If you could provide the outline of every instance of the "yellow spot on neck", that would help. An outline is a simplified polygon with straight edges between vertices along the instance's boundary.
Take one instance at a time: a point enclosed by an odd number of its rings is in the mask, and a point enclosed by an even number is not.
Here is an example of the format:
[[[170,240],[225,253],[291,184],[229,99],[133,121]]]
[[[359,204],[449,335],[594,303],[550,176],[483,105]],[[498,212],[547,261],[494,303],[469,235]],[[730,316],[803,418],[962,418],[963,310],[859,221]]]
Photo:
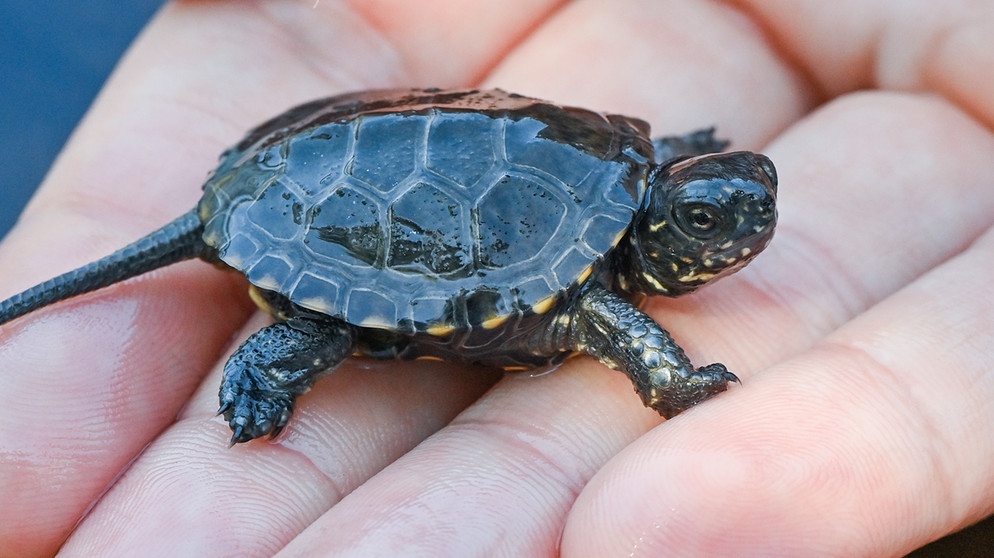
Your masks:
[[[693,273],[680,277],[678,281],[684,282],[703,281],[707,281],[713,278],[717,275],[716,273],[706,272],[701,273]]]
[[[668,292],[669,289],[666,287],[650,274],[644,271],[642,274],[643,279],[659,292]]]
[[[667,226],[667,221],[663,220],[658,222],[654,223],[649,226],[649,231],[654,233]]]

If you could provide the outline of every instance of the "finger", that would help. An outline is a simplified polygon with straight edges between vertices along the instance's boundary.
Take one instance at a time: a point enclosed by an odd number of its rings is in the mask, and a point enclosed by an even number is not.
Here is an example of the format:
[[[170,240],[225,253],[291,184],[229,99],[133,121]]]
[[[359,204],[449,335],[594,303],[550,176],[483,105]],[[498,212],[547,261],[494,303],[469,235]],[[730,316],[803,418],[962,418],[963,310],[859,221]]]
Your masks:
[[[532,34],[521,46],[508,54],[487,78],[487,83],[562,103],[635,116],[651,121],[656,134],[675,134],[717,124],[719,135],[733,139],[733,148],[756,149],[811,107],[814,101],[801,74],[794,72],[762,38],[762,30],[734,9],[717,3],[643,2],[580,5],[561,10],[546,23],[547,32]]]
[[[220,152],[258,118],[267,117],[297,100],[359,86],[370,75],[386,83],[401,75],[388,45],[364,43],[377,35],[362,26],[362,18],[331,3],[315,9],[300,3],[217,4],[187,3],[168,7],[144,34],[115,74],[0,252],[4,295],[107,253],[188,209],[200,195],[196,192]],[[0,484],[7,487],[0,531],[0,546],[23,555],[51,553],[88,505],[154,434],[167,426],[247,311],[247,300],[233,289],[235,280],[199,265],[186,264],[45,311],[4,328],[3,365],[3,401],[12,403],[0,412]],[[45,481],[51,477],[70,479],[65,485]]]
[[[563,551],[595,556],[633,550],[749,555],[816,552],[868,555],[901,553],[980,515],[986,484],[969,465],[989,456],[963,424],[944,424],[936,407],[958,397],[968,402],[987,389],[979,378],[990,360],[959,343],[947,350],[942,341],[964,333],[964,327],[990,328],[977,320],[987,310],[963,307],[959,294],[932,319],[937,293],[969,288],[951,277],[991,255],[973,249],[956,256],[994,222],[994,194],[986,183],[994,168],[994,141],[989,132],[946,103],[927,96],[860,94],[836,101],[797,126],[769,150],[781,164],[782,224],[766,264],[747,271],[764,294],[747,313],[755,329],[736,334],[731,347],[746,351],[751,342],[764,343],[754,361],[765,366],[797,353],[801,355],[745,382],[744,386],[651,432],[631,446],[599,472],[577,500],[563,536]],[[963,489],[960,480],[978,494],[972,508],[957,500],[940,507],[921,507],[921,496],[934,498]],[[937,455],[933,445],[976,447],[977,455]],[[966,406],[964,420],[975,427],[984,410]],[[823,335],[871,306],[871,311],[819,342]],[[902,524],[914,510],[937,510]],[[790,204],[787,184],[797,184],[796,201]],[[937,467],[956,480],[934,478]],[[966,291],[965,297],[983,297],[981,290]],[[915,299],[932,288],[935,294]]]
[[[408,555],[501,555],[516,556],[547,555],[556,545],[558,529],[555,519],[564,516],[580,487],[611,455],[659,419],[650,412],[626,413],[632,417],[607,429],[590,428],[594,423],[611,420],[631,409],[624,398],[600,398],[598,394],[626,380],[607,374],[595,363],[586,360],[563,375],[556,373],[537,378],[513,377],[503,380],[498,390],[470,407],[443,430],[382,471],[318,519],[283,551],[280,556],[358,556],[397,553]]]
[[[645,436],[605,467],[579,497],[563,538],[563,552],[578,556],[600,556],[632,551],[751,556],[775,554],[902,555],[942,535],[975,522],[991,512],[992,490],[988,464],[994,455],[989,439],[994,359],[988,350],[974,351],[994,341],[988,284],[973,271],[994,261],[994,238],[989,233],[981,242],[872,309],[812,349],[752,380],[727,407],[701,408],[692,421],[676,421]],[[945,287],[955,282],[955,293]]]
[[[617,549],[647,551],[764,554],[762,538],[782,553],[898,554],[989,513],[989,479],[982,478],[988,445],[976,438],[989,430],[989,417],[968,405],[960,421],[922,415],[908,406],[949,404],[943,416],[988,390],[956,380],[990,368],[983,351],[971,350],[978,332],[990,331],[988,308],[974,308],[975,301],[990,298],[962,283],[974,270],[944,266],[944,271],[913,287],[951,296],[951,287],[971,300],[966,307],[940,302],[944,309],[934,316],[910,296],[894,297],[906,314],[885,316],[888,324],[845,328],[846,346],[864,350],[852,337],[877,340],[867,359],[822,358],[825,350],[805,354],[790,373],[773,374],[768,386],[750,384],[741,393],[758,394],[744,401],[734,418],[707,416],[723,433],[683,423],[683,431],[669,433],[679,422],[653,433],[608,467],[581,497],[564,537],[564,552],[595,555]],[[828,94],[871,86],[932,89],[990,124],[992,115],[990,89],[976,71],[990,55],[990,18],[957,5],[903,5],[898,13],[885,4],[790,5],[750,3],[787,53]],[[979,163],[977,175],[933,176],[933,189],[951,197],[944,202],[905,209],[906,248],[887,252],[892,260],[827,269],[823,292],[845,288],[849,280],[834,281],[839,270],[858,269],[882,286],[922,263],[917,248],[934,246],[936,237],[951,247],[968,245],[973,236],[958,236],[990,223],[989,197],[984,195],[990,168],[972,155],[980,153],[990,161],[989,140],[975,130],[962,138],[953,137],[962,128],[935,134],[933,146],[924,145],[880,170],[894,170],[928,160],[951,142],[964,147],[965,160],[941,156],[950,170]],[[975,247],[956,260],[965,268],[989,267],[990,258]],[[817,327],[831,320],[833,296],[805,308],[827,318],[798,326]],[[813,161],[805,175],[858,165],[858,157],[823,169]],[[958,354],[948,358],[942,340],[959,334]],[[882,370],[893,383],[882,387],[864,375]],[[847,378],[818,378],[802,372],[827,369]],[[857,198],[833,197],[834,185],[826,184],[822,203]],[[956,214],[942,211],[953,198],[963,200]],[[787,230],[782,226],[772,252],[778,256]],[[904,380],[916,372],[927,377],[925,386]],[[660,471],[677,471],[665,479],[670,493],[660,488]],[[979,186],[965,192],[944,190],[963,186],[965,179]],[[697,451],[701,440],[726,449]],[[871,237],[862,236],[846,246],[858,249]],[[864,216],[877,206],[858,200]],[[970,448],[970,455],[943,451],[949,448]],[[609,536],[597,537],[583,531],[593,527]],[[911,393],[915,403],[891,400]],[[931,210],[938,209],[941,220],[931,221]],[[857,418],[843,422],[850,407]],[[821,220],[807,219],[806,227],[817,226]],[[935,383],[941,373],[955,378]],[[887,360],[876,367],[864,360]],[[781,215],[789,215],[784,195]],[[938,388],[945,393],[935,397],[929,391]],[[934,464],[921,466],[921,461],[935,458]],[[763,390],[777,395],[771,402]],[[704,551],[700,543],[715,543]]]
[[[370,24],[369,30],[382,37],[391,44],[392,54],[400,60],[398,66],[405,71],[406,82],[424,86],[463,86],[474,84],[529,32],[566,3],[562,0],[524,1],[491,0],[461,3],[432,0],[413,3],[400,0],[353,0],[348,4]]]
[[[227,441],[231,433],[224,421],[214,416],[222,365],[218,365],[173,426],[151,444],[86,517],[59,552],[65,556],[107,556],[131,554],[190,555],[272,555],[322,513],[370,477],[446,423],[492,384],[494,373],[467,374],[460,367],[405,363],[401,370],[393,363],[369,363],[348,362],[299,400],[294,420],[277,441],[261,440],[228,448]],[[238,339],[243,339],[271,320],[260,315],[248,322]]]
[[[735,2],[755,16],[775,39],[786,57],[797,62],[816,87],[827,96],[868,88],[907,90],[926,90],[940,93],[989,125],[994,123],[994,75],[977,70],[991,67],[994,62],[994,50],[990,47],[994,32],[994,15],[988,6],[967,1],[949,2],[941,4],[929,2],[902,2],[899,6],[887,1],[871,2],[838,2],[834,3],[740,0]]]

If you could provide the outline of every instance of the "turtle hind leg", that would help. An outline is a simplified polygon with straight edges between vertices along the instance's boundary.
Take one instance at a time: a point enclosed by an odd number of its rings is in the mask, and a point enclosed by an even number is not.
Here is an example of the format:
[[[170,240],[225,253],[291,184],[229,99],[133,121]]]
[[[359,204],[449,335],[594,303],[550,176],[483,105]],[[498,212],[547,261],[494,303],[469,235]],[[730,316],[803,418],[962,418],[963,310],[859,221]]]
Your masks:
[[[292,414],[296,397],[308,391],[320,375],[332,371],[353,352],[356,344],[356,332],[351,326],[338,320],[318,320],[296,317],[266,327],[252,335],[238,348],[225,365],[221,387],[219,392],[220,406],[218,414],[223,414],[232,431],[231,444],[246,442],[265,435],[276,436],[282,431]]]
[[[650,317],[616,294],[594,284],[582,293],[573,311],[570,336],[572,349],[590,354],[612,368],[625,372],[631,379],[644,404],[668,418],[727,389],[727,383],[739,380],[721,364],[715,363],[695,369],[684,352],[669,334]]]

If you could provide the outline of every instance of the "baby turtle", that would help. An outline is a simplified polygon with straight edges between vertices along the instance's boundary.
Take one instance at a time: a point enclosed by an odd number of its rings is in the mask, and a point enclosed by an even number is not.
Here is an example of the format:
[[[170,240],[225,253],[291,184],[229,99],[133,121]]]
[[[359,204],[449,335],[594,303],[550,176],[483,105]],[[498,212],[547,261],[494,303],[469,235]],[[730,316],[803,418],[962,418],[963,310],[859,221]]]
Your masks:
[[[559,105],[498,90],[367,90],[303,104],[257,127],[221,157],[196,208],[161,229],[103,259],[57,277],[0,303],[0,325],[56,301],[92,291],[168,264],[195,257],[244,273],[255,301],[275,317],[275,323],[252,335],[227,361],[220,391],[220,410],[233,431],[232,444],[279,433],[289,421],[296,398],[351,354],[382,358],[437,358],[517,370],[555,365],[573,354],[586,353],[629,375],[644,403],[667,418],[726,389],[737,378],[719,363],[695,369],[672,337],[636,305],[647,295],[680,296],[741,268],[768,244],[775,227],[776,173],[768,157],[748,152],[719,153],[725,145],[708,130],[652,141],[645,121]]]

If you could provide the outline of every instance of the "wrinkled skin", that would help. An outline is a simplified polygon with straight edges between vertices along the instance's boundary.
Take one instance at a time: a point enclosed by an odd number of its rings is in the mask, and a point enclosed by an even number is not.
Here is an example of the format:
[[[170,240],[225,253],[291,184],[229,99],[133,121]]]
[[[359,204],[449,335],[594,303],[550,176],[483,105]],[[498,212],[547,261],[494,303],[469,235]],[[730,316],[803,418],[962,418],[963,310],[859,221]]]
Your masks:
[[[191,207],[218,154],[253,124],[299,101],[352,89],[413,85],[483,85],[648,119],[657,132],[677,133],[713,123],[740,148],[767,152],[781,173],[780,227],[771,247],[749,269],[685,300],[653,299],[647,308],[699,359],[722,360],[742,376],[742,385],[666,423],[641,405],[624,376],[582,357],[543,377],[497,377],[449,364],[351,362],[300,399],[295,421],[282,438],[227,449],[227,427],[214,415],[221,364],[234,344],[266,322],[254,312],[237,277],[191,262],[40,311],[0,332],[0,556],[90,555],[333,556],[399,555],[596,556],[623,555],[899,555],[994,512],[994,297],[990,297],[990,270],[994,268],[994,77],[994,17],[968,13],[976,3],[888,2],[491,2],[435,9],[422,2],[322,2],[186,2],[165,8],[131,50],[0,251],[0,298],[113,250]]]

